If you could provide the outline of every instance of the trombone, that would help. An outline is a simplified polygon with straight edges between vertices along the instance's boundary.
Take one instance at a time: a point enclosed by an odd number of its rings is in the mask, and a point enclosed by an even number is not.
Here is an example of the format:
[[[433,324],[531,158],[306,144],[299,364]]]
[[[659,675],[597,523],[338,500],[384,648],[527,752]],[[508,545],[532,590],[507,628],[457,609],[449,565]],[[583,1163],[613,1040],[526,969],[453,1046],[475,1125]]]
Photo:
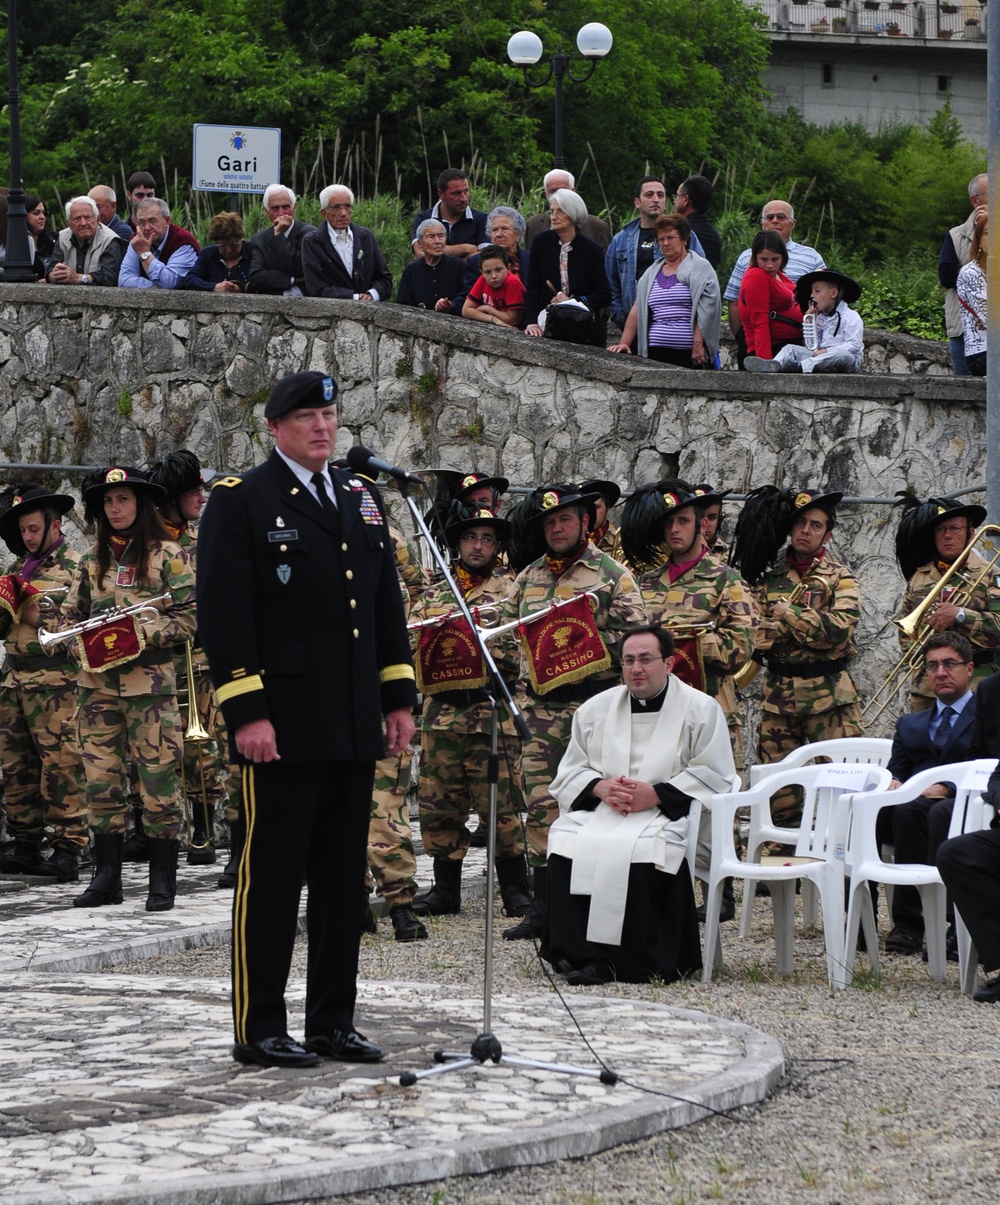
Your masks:
[[[214,739],[202,723],[198,709],[197,686],[193,655],[193,640],[186,640],[185,645],[185,660],[187,699],[187,722],[183,741],[201,745]],[[205,824],[205,840],[201,845],[194,842],[193,811],[189,796],[184,753],[180,762],[182,792],[187,805],[189,830],[188,841],[190,849],[205,849],[213,844],[214,828],[210,810],[204,764],[200,748],[196,750],[201,789],[201,800]]]
[[[114,623],[127,615],[137,615],[147,611],[159,615],[159,608],[152,604],[172,599],[168,592],[142,602],[119,608],[117,607],[102,611],[74,626],[60,631],[38,630],[38,640],[42,647],[46,648],[54,644],[68,641],[86,633],[94,631]]]
[[[863,709],[862,720],[866,725],[876,722],[901,690],[907,678],[920,676],[927,642],[935,629],[926,621],[941,602],[946,601],[960,607],[968,605],[979,586],[989,577],[1000,558],[1000,526],[987,524],[979,529],[921,602],[901,619],[892,621],[902,634],[912,641]],[[977,569],[965,565],[976,544],[986,541],[986,551],[994,550],[989,560]],[[962,583],[949,598],[942,595],[957,581]]]

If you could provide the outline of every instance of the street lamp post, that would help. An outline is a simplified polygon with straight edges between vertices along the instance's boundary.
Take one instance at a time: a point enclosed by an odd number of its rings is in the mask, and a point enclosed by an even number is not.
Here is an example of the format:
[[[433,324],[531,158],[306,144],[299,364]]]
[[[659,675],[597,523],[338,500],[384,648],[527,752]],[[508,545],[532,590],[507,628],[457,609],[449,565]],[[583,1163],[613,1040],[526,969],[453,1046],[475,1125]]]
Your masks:
[[[593,74],[597,61],[609,54],[613,41],[611,31],[602,24],[594,22],[583,26],[577,34],[577,47],[580,53],[589,63],[586,73],[579,76],[572,73],[569,56],[563,53],[561,44],[551,60],[548,74],[541,80],[531,79],[530,68],[542,58],[543,46],[541,39],[531,31],[518,31],[508,40],[507,55],[513,64],[523,67],[525,83],[532,88],[544,87],[553,77],[555,81],[555,143],[554,166],[562,169],[565,165],[563,147],[563,81],[566,77],[575,82],[584,82]]]
[[[10,165],[11,181],[8,200],[7,238],[3,277],[3,283],[30,283],[36,281],[28,235],[21,167],[19,109],[20,100],[17,69],[16,0],[7,0],[10,144]]]

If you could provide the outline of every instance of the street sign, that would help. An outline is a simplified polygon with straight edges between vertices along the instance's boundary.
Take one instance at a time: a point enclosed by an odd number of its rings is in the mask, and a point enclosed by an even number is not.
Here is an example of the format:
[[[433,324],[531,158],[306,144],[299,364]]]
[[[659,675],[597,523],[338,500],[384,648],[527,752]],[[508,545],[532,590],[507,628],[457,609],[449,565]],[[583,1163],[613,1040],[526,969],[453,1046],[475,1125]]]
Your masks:
[[[269,184],[279,182],[281,129],[230,125],[213,125],[198,123],[193,126],[193,188],[200,191],[262,193]]]

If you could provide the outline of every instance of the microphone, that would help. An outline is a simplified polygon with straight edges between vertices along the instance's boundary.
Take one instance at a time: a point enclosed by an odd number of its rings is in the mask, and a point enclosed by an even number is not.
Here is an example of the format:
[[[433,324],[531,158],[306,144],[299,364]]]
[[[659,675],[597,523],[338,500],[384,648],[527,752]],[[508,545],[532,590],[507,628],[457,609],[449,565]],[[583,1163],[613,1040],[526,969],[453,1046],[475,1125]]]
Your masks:
[[[418,476],[410,473],[400,467],[392,465],[377,458],[371,450],[361,445],[354,445],[348,451],[346,459],[349,467],[356,472],[373,474],[381,472],[400,481],[423,484],[422,479]]]

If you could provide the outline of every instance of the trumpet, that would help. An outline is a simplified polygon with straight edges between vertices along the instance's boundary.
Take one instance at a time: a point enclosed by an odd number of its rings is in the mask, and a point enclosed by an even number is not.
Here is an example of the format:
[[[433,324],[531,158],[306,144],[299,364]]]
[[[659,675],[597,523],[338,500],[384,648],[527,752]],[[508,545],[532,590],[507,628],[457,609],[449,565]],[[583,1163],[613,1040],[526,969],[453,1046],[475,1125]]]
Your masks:
[[[152,604],[172,599],[170,593],[165,593],[143,602],[120,608],[113,608],[93,616],[70,628],[54,632],[43,629],[38,630],[38,640],[43,648],[73,639],[88,632],[94,631],[115,622],[128,615],[136,615],[147,611],[157,615],[161,609]]]
[[[751,685],[760,672],[763,666],[762,660],[756,652],[733,675],[733,680],[737,688],[742,690]],[[775,603],[783,601],[795,606],[801,599],[807,589],[807,579],[803,579],[796,585],[788,596],[777,599]]]
[[[862,720],[866,725],[876,722],[900,691],[908,678],[920,676],[927,643],[934,630],[927,620],[941,602],[946,601],[960,608],[968,605],[977,589],[992,573],[1000,557],[1000,526],[987,524],[979,529],[921,602],[908,614],[893,623],[912,643],[888,673],[878,689],[869,700],[862,713]],[[978,570],[970,571],[965,562],[980,541],[992,555]],[[947,600],[942,596],[956,582],[962,583]]]
[[[462,618],[463,614],[460,609],[456,608],[446,614],[418,621],[407,623],[407,629],[411,631],[437,626]],[[487,628],[492,628],[499,618],[499,607],[494,604],[486,604],[481,607],[470,607],[474,620],[485,619],[491,615],[493,621],[485,623]]]
[[[514,630],[526,622],[535,620],[555,611],[581,597],[586,597],[596,600],[597,596],[594,592],[586,591],[560,600],[540,610],[488,629],[480,629],[480,636],[485,641],[491,640],[507,632]]]
[[[715,630],[717,625],[714,620],[673,624],[665,622],[661,619],[660,626],[672,636],[677,639],[690,639]]]
[[[56,604],[55,600],[56,596],[69,594],[69,586],[65,587],[49,589],[42,592],[38,599],[38,604],[40,609],[49,610],[55,608]]]

